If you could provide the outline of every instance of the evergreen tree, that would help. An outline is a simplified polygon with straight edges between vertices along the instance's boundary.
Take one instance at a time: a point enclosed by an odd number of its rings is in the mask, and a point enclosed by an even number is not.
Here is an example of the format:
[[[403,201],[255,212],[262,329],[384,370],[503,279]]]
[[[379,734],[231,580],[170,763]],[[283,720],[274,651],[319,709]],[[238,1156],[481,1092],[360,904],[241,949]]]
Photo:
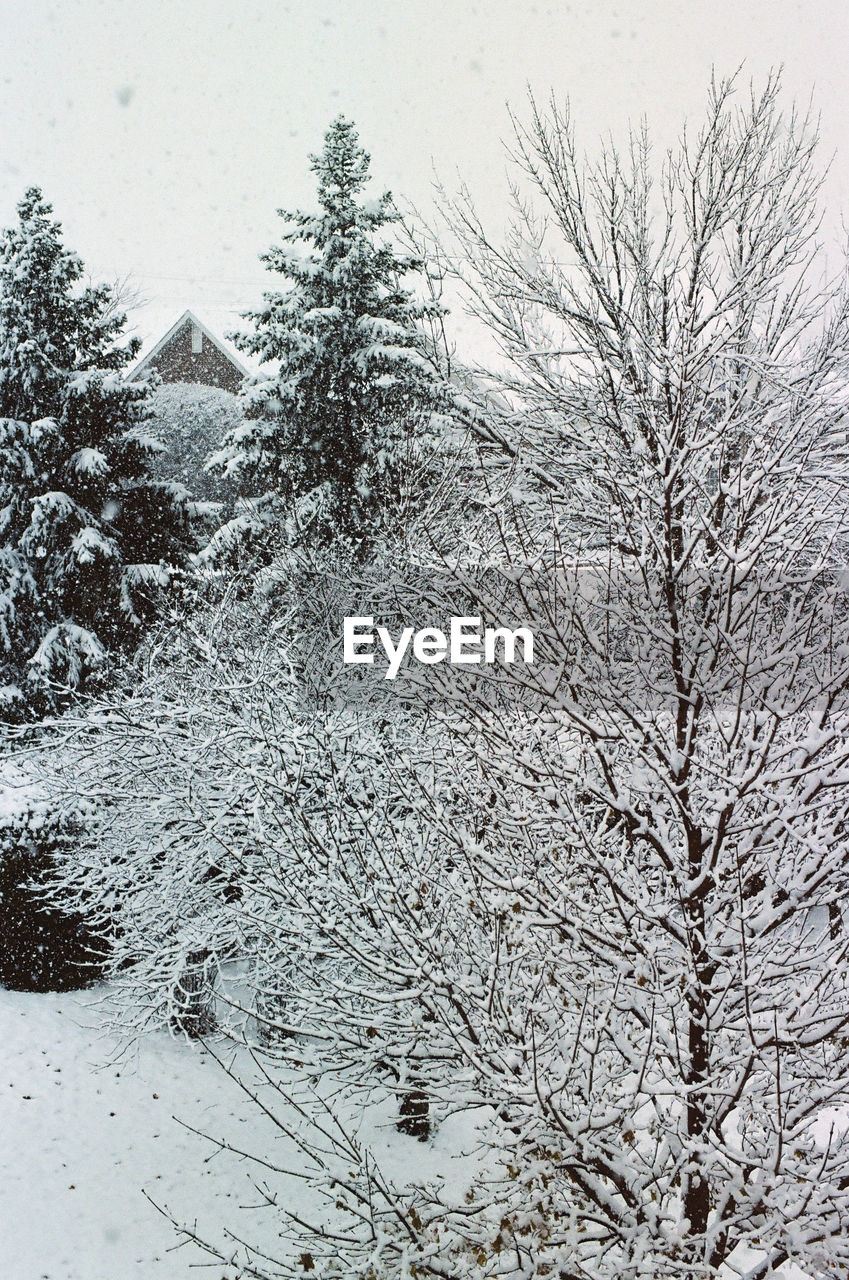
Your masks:
[[[424,262],[377,237],[400,218],[389,191],[372,201],[360,196],[368,181],[370,157],[361,147],[353,124],[339,116],[326,132],[322,154],[311,157],[311,167],[318,179],[319,213],[278,211],[291,229],[260,259],[290,283],[286,292],[268,292],[262,310],[245,316],[254,323],[253,334],[233,336],[242,349],[278,367],[274,376],[258,380],[246,389],[247,418],[229,435],[211,463],[229,474],[249,477],[289,502],[308,496],[337,524],[356,535],[397,487],[411,438],[430,420],[442,397],[441,374],[421,325],[442,315],[439,303],[418,303],[402,281],[424,270]]]
[[[83,286],[83,261],[62,244],[61,228],[38,188],[31,188],[18,206],[19,221],[0,239],[0,665],[1,715],[12,716],[48,705],[50,687],[80,688],[108,655],[136,637],[158,590],[169,582],[173,567],[184,561],[189,541],[191,509],[183,486],[151,481],[146,468],[159,443],[145,432],[147,386],[141,382],[123,381],[120,372],[138,352],[138,340],[119,341],[126,321],[109,286]]]

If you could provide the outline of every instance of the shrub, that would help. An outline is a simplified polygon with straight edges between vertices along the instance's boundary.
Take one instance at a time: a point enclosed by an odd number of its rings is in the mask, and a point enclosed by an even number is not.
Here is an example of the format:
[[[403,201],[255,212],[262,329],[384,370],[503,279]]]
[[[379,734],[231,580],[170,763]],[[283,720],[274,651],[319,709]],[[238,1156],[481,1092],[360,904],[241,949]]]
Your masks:
[[[57,855],[86,838],[83,811],[73,813],[59,812],[41,800],[13,812],[0,814],[0,985],[12,990],[36,992],[67,991],[87,987],[100,976],[105,955],[105,941],[89,924],[83,914],[66,912],[50,901],[48,894],[49,880]]]

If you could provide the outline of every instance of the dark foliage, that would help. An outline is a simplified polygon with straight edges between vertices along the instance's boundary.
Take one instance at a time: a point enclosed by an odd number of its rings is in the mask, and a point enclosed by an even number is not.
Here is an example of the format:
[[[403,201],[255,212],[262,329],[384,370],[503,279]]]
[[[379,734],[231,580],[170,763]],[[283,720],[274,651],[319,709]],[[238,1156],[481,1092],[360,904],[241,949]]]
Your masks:
[[[106,950],[103,938],[93,931],[81,914],[69,914],[48,903],[44,891],[58,853],[67,850],[86,837],[81,817],[60,815],[41,804],[0,818],[0,985],[12,990],[35,992],[66,991],[87,987],[100,976]]]

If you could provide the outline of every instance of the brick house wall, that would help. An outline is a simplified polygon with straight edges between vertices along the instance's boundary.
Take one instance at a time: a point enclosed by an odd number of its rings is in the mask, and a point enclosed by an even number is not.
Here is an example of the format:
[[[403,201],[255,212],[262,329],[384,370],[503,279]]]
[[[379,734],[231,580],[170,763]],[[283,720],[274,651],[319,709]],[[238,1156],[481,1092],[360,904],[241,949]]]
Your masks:
[[[149,367],[155,368],[165,383],[198,383],[237,393],[243,377],[242,372],[207,336],[191,319],[187,318],[177,331],[149,360]]]

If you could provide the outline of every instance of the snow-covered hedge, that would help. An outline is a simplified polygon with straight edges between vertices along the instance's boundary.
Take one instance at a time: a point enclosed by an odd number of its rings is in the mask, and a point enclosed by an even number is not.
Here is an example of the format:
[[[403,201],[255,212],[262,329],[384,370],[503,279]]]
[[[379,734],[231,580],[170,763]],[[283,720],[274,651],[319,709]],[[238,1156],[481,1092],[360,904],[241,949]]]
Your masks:
[[[85,837],[85,811],[58,810],[44,800],[29,800],[17,807],[0,812],[0,984],[10,989],[37,992],[74,990],[88,986],[101,974],[105,943],[80,912],[66,913],[47,901],[44,893],[58,856],[78,846]]]
[[[182,482],[195,497],[201,500],[231,503],[237,494],[237,488],[233,481],[213,475],[205,469],[207,458],[220,447],[225,434],[235,428],[242,419],[242,409],[236,396],[226,390],[199,384],[163,383],[151,395],[152,424],[158,437],[165,446],[152,463],[152,470],[158,479]]]

